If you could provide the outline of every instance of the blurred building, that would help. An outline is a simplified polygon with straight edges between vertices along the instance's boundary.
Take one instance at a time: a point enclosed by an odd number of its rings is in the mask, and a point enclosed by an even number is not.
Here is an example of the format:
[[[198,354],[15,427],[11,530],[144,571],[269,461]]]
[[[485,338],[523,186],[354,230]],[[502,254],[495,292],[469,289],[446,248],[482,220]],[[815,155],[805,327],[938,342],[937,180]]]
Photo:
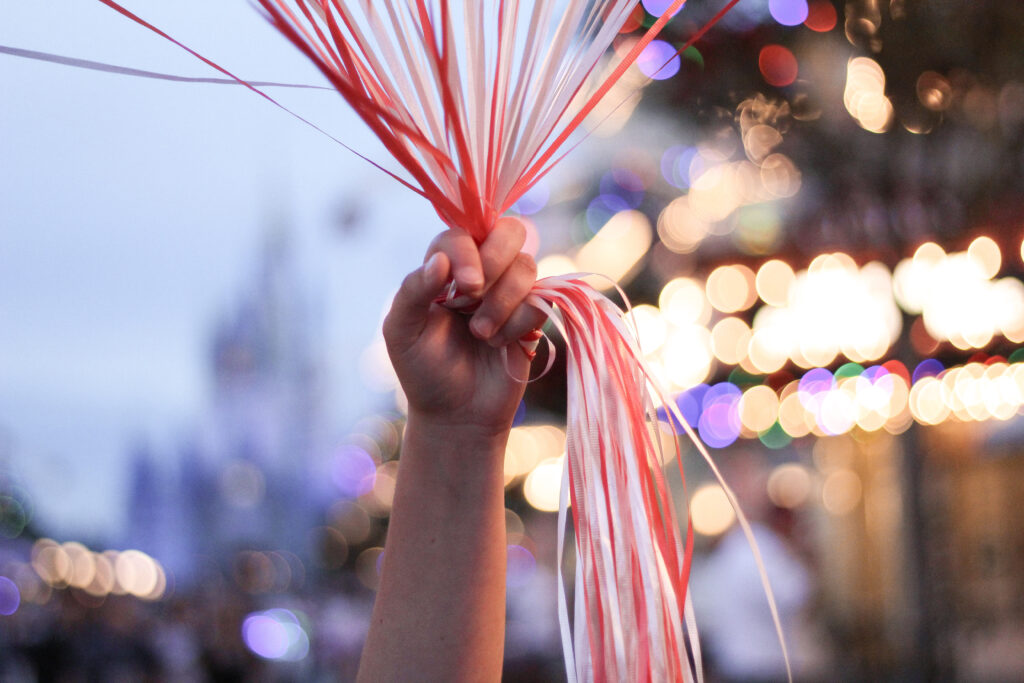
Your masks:
[[[144,443],[133,447],[126,546],[140,549],[160,559],[180,583],[194,578],[204,562],[215,562],[241,549],[284,550],[305,557],[310,542],[308,533],[325,504],[314,474],[327,432],[321,387],[322,369],[313,339],[311,309],[299,290],[295,263],[285,233],[277,232],[266,241],[253,282],[216,324],[209,345],[211,399],[208,411],[172,458],[158,456]]]

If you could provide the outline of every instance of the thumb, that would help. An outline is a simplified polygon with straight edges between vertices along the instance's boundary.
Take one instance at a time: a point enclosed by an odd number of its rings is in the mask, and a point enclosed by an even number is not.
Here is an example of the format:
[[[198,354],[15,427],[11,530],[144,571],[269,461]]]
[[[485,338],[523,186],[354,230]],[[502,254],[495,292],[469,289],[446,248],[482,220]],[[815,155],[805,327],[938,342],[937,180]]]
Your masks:
[[[384,337],[389,347],[395,346],[404,347],[414,342],[420,335],[425,325],[429,311],[438,294],[448,279],[451,266],[449,259],[443,252],[436,252],[418,269],[406,276],[394,298],[391,308],[384,321],[383,328]]]

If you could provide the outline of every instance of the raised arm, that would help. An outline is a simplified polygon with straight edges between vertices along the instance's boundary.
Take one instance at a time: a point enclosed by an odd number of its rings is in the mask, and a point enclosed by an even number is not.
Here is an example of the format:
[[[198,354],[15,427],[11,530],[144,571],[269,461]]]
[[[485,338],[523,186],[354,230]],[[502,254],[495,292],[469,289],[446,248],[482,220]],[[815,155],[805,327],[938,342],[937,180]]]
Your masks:
[[[523,303],[537,276],[532,258],[521,253],[525,231],[518,221],[502,219],[479,249],[467,233],[448,229],[433,242],[424,265],[405,278],[383,326],[390,357],[410,404],[379,590],[359,671],[359,681],[498,681],[501,675],[504,633],[506,545],[504,521],[503,455],[512,421],[525,386],[508,375],[524,380],[528,375],[530,360],[516,341],[542,322],[541,314]],[[461,293],[482,303],[472,317],[443,308],[433,301],[453,275]],[[507,345],[507,368],[500,349]]]

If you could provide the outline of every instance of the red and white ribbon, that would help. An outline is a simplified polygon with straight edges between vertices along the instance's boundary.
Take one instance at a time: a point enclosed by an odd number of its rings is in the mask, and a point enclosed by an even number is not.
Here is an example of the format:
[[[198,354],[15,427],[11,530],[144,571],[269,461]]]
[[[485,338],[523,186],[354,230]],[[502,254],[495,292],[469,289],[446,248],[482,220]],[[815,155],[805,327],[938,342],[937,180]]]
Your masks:
[[[610,74],[595,84],[591,75],[637,3],[627,0],[256,0],[269,21],[310,58],[379,139],[401,167],[399,173],[382,169],[428,200],[447,225],[466,230],[481,243],[497,219],[561,159],[570,138],[685,1],[673,0],[625,54],[614,56]],[[663,406],[686,431],[722,483],[755,554],[781,643],[782,635],[772,595],[750,527],[705,449],[648,370],[622,310],[575,275],[539,280],[528,301],[547,314],[566,342],[568,376],[567,459],[559,516],[559,560],[565,540],[565,522],[571,512],[576,546],[574,613],[570,620],[565,582],[559,573],[560,619],[568,675],[571,681],[701,681],[701,656],[687,587],[693,544],[691,524],[677,519],[661,464],[656,409]],[[110,0],[98,0],[167,39],[279,106],[273,99]],[[678,49],[682,53],[739,0],[726,0],[721,11]]]

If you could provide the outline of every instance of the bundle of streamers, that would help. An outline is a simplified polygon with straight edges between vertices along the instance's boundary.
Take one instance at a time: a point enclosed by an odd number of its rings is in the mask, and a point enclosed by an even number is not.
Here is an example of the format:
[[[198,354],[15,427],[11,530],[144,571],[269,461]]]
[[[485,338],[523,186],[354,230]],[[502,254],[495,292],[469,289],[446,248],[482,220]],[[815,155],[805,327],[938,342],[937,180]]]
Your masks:
[[[429,201],[447,226],[463,229],[482,242],[497,220],[571,149],[570,138],[685,1],[669,2],[657,19],[607,66],[601,66],[622,26],[637,8],[636,0],[257,0],[268,20],[313,62],[386,147],[405,172],[385,171]],[[687,586],[693,542],[690,521],[678,521],[662,470],[656,411],[663,407],[688,434],[718,474],[707,453],[645,367],[626,314],[578,276],[544,278],[536,284],[528,302],[545,311],[566,342],[568,375],[567,455],[560,512],[559,559],[563,557],[567,511],[571,509],[576,555],[572,617],[561,573],[559,614],[569,680],[607,681],[700,681],[701,659]],[[738,0],[733,0],[680,50],[689,45]],[[99,0],[141,23],[146,24],[110,0]],[[748,524],[741,522],[761,564]],[[773,599],[761,572],[773,614]]]

